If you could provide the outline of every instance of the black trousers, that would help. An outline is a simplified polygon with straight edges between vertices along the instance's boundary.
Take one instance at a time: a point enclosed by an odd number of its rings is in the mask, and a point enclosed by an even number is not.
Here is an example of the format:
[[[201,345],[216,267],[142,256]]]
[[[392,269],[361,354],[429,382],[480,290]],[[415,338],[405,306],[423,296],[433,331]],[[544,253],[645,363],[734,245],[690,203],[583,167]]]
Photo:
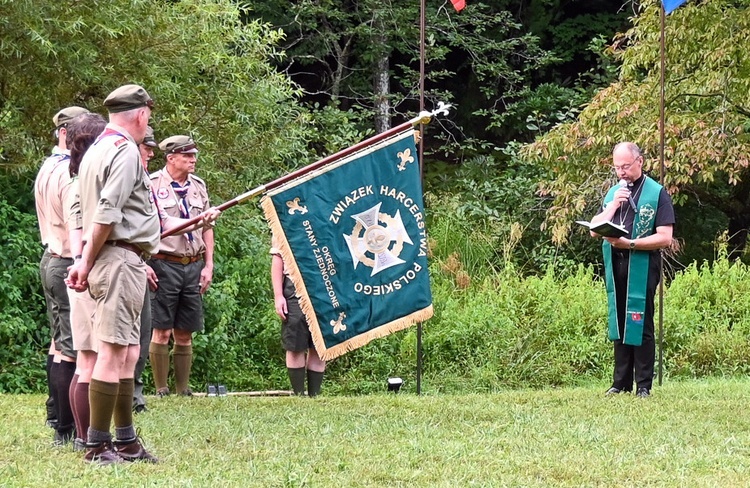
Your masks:
[[[656,289],[660,280],[659,256],[652,254],[649,265],[647,284],[643,337],[641,346],[624,345],[621,340],[614,341],[614,362],[613,387],[626,391],[632,391],[634,380],[637,388],[651,389],[653,381],[655,360],[654,313],[655,309],[654,300]],[[629,262],[628,255],[623,253],[613,252],[613,265],[614,279],[617,303],[617,315],[620,337],[623,337],[626,311],[627,291],[627,282]]]

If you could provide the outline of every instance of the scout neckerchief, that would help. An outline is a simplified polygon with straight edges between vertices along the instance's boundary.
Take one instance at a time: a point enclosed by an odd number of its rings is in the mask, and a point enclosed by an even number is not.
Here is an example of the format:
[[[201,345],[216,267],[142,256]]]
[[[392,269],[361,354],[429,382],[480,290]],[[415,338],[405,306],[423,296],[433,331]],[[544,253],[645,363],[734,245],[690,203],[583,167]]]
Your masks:
[[[190,185],[190,181],[188,177],[184,186],[173,180],[172,179],[171,185],[175,193],[179,199],[178,204],[180,211],[180,217],[184,219],[190,219],[189,206],[188,207],[187,195]],[[192,243],[194,239],[191,231],[186,234],[188,241]]]
[[[617,307],[612,260],[612,249],[610,243],[605,239],[602,244],[605,267],[605,280],[608,298],[608,327],[610,340],[622,340],[625,345],[640,346],[642,341],[645,313],[647,285],[650,255],[651,251],[630,250],[627,286],[626,313],[623,337],[621,337],[618,326]],[[655,232],[655,219],[659,197],[662,187],[656,181],[643,174],[642,190],[638,202],[630,238],[635,239],[651,235]],[[610,189],[604,200],[605,205],[613,200],[615,191],[621,187],[617,185]]]

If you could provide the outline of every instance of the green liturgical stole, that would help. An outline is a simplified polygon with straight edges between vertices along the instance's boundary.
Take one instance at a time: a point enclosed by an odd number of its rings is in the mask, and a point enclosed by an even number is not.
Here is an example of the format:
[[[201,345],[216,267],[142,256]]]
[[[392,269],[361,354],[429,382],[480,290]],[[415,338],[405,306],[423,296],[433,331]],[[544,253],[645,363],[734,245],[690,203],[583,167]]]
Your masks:
[[[612,245],[605,239],[602,246],[605,266],[605,280],[608,299],[608,324],[609,340],[622,340],[625,345],[640,346],[642,341],[646,302],[647,282],[649,267],[650,251],[630,250],[627,284],[627,295],[626,312],[623,337],[620,336],[617,317],[617,305],[612,258]],[[661,187],[656,181],[644,175],[643,187],[640,195],[630,238],[634,239],[652,235],[655,231],[655,219]],[[605,205],[613,200],[615,191],[621,187],[617,185],[610,189],[604,200]]]

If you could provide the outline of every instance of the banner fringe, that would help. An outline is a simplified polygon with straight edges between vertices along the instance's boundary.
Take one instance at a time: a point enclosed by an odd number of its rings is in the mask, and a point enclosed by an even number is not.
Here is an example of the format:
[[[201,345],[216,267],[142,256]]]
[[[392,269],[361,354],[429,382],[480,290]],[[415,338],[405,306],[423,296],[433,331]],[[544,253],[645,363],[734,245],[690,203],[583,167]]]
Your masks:
[[[384,337],[394,332],[406,329],[416,323],[425,321],[433,316],[433,305],[429,306],[393,321],[382,325],[350,339],[342,343],[327,349],[322,352],[316,348],[321,359],[325,361],[329,361],[355,349],[365,345],[375,339]]]
[[[261,199],[260,203],[272,233],[276,238],[287,276],[291,279],[295,287],[296,295],[299,300],[300,307],[307,321],[308,327],[312,335],[314,346],[319,355],[323,354],[326,350],[325,344],[316,315],[311,304],[305,285],[295,259],[288,243],[271,198],[265,194]]]

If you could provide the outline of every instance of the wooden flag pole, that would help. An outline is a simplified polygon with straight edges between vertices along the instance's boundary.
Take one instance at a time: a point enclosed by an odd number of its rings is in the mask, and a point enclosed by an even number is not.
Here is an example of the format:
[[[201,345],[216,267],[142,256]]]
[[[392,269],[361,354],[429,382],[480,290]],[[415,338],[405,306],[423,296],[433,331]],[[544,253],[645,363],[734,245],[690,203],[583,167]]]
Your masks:
[[[393,128],[372,137],[288,174],[276,179],[269,183],[257,187],[232,199],[227,201],[216,207],[219,211],[223,211],[256,196],[324,166],[332,162],[353,154],[371,145],[393,136],[415,125],[428,123],[435,114],[446,113],[450,106],[441,104],[435,111],[431,112],[422,111],[418,116]],[[197,216],[161,234],[162,238],[173,235],[182,230],[192,226],[200,222],[203,217]]]
[[[424,91],[425,69],[425,42],[426,20],[426,0],[420,0],[420,41],[419,39],[420,52],[419,100],[420,113],[424,112]],[[416,352],[417,356],[416,371],[416,391],[417,395],[421,395],[422,357],[422,322],[417,322],[417,345]],[[424,124],[421,123],[419,130],[420,137],[418,143],[418,158],[420,173],[420,180],[423,184],[423,168],[424,164],[423,160],[424,148]]]
[[[664,6],[660,1],[660,118],[659,122],[660,152],[660,184],[664,186],[665,170],[665,68],[666,64],[665,57],[665,18],[666,14]],[[659,310],[658,367],[658,385],[662,386],[663,370],[663,309],[664,287],[663,256],[660,260],[659,306]]]

